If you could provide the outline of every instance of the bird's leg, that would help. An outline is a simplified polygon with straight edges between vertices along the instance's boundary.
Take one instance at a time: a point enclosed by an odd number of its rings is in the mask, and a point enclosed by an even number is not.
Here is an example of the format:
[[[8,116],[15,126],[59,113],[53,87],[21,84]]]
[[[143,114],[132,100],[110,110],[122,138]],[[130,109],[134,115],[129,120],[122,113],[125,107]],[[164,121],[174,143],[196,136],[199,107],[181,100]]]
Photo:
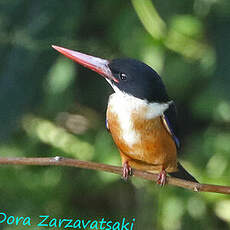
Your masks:
[[[164,186],[166,184],[167,174],[165,170],[163,168],[162,170],[158,175],[157,184],[161,185],[159,186]]]
[[[129,164],[128,161],[125,161],[123,164],[123,172],[122,177],[125,181],[126,180],[130,177],[129,176],[133,175],[132,174],[132,169]]]
[[[122,177],[125,181],[126,180],[132,175],[132,169],[130,165],[130,160],[132,163],[132,159],[131,159],[124,154],[120,151],[120,152],[122,163],[123,170]]]

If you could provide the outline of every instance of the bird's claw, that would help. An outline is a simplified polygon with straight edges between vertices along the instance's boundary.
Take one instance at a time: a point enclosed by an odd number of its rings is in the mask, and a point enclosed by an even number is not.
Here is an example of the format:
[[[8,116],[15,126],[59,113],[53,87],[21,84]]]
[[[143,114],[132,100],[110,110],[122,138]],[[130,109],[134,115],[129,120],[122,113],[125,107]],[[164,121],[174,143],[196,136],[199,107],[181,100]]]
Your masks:
[[[132,176],[132,169],[129,165],[128,162],[125,162],[123,165],[123,172],[122,177],[124,180],[128,180],[129,176]]]
[[[165,170],[163,170],[158,174],[157,183],[158,184],[161,186],[164,186],[166,183],[167,178],[167,174]]]

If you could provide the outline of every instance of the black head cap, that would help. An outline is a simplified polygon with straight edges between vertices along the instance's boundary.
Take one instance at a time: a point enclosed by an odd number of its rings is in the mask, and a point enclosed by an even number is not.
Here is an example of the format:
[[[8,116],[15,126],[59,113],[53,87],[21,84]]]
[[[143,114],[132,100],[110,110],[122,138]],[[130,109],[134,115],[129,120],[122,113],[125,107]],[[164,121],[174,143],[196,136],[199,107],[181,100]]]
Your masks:
[[[152,68],[145,64],[137,60],[133,59],[114,59],[109,63],[109,67],[113,75],[119,82],[112,81],[113,86],[114,85],[122,91],[133,96],[138,98],[147,100],[149,102],[166,102],[170,100],[168,96],[164,85],[159,75]]]

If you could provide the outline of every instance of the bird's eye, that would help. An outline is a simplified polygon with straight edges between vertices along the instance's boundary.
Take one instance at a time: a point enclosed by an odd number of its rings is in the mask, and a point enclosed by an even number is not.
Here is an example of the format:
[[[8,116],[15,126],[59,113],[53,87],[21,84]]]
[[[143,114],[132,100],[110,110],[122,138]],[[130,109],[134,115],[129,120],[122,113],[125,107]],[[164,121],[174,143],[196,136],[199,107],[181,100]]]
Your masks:
[[[127,75],[123,73],[120,73],[119,76],[122,81],[123,81],[127,79]]]

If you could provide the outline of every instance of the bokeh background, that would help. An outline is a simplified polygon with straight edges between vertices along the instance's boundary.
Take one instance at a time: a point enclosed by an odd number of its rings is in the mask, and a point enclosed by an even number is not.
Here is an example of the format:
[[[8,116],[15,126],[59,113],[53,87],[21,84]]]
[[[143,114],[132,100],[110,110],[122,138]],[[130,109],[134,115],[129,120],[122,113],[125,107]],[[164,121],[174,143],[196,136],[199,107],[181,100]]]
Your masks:
[[[86,0],[69,0],[65,1],[49,0],[0,0],[0,7],[0,150],[0,155],[4,157],[33,157],[62,156],[116,165],[120,165],[120,158],[111,138],[104,125],[107,98],[112,91],[105,81],[95,73],[78,65],[59,54],[50,47],[53,44],[109,59],[128,56],[144,61],[158,71],[165,83],[169,93],[178,106],[178,116],[182,143],[181,160],[187,169],[201,182],[226,185],[230,185],[230,93],[230,63],[230,0],[191,0],[175,1],[147,0],[117,1],[107,0],[94,1]],[[136,218],[135,229],[157,229],[168,230],[191,229],[229,229],[230,217],[230,196],[218,194],[198,193],[170,186],[161,189],[153,183],[134,178],[126,184],[119,176],[103,172],[61,167],[0,166],[0,211],[16,216],[30,216],[35,224],[39,215],[46,214],[56,218],[62,217],[71,218],[119,220],[124,216],[128,220]],[[0,224],[0,229],[19,229],[14,225]]]

